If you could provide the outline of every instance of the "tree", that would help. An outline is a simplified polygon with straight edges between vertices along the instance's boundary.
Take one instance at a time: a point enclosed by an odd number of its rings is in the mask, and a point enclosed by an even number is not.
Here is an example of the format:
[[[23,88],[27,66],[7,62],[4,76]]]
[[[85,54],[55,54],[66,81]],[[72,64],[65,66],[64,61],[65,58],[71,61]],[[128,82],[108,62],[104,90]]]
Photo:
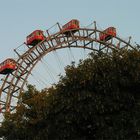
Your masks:
[[[17,108],[17,112],[14,114],[8,114],[2,126],[0,133],[8,139],[14,138],[14,140],[19,139],[25,139],[42,140],[46,139],[51,140],[88,140],[92,139],[103,140],[109,139],[114,140],[125,140],[123,139],[131,140],[135,140],[140,139],[140,69],[140,52],[137,50],[123,50],[119,52],[113,52],[109,54],[104,53],[100,54],[91,53],[89,58],[83,61],[81,60],[77,68],[73,62],[72,65],[66,67],[66,76],[61,76],[60,80],[57,84],[46,90],[40,92],[36,90],[34,86],[29,86],[28,91],[23,94],[23,103]],[[9,129],[12,127],[14,130]]]

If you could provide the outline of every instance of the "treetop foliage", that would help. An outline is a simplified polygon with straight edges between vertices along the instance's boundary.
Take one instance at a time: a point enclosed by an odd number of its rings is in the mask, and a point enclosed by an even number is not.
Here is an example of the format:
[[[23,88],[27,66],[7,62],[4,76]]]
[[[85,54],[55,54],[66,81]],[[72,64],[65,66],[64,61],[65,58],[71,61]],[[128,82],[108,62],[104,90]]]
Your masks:
[[[81,60],[77,66],[73,63],[65,68],[66,76],[60,76],[59,82],[48,89],[45,89],[39,92],[33,85],[29,85],[27,90],[22,97],[22,103],[17,108],[16,113],[10,114],[5,114],[5,119],[0,130],[0,135],[5,137],[8,140],[30,140],[28,139],[37,140],[91,140],[89,139],[104,140],[108,139],[111,140],[135,140],[140,139],[140,50],[121,50],[120,52],[102,53],[91,53],[89,58],[85,60]]]

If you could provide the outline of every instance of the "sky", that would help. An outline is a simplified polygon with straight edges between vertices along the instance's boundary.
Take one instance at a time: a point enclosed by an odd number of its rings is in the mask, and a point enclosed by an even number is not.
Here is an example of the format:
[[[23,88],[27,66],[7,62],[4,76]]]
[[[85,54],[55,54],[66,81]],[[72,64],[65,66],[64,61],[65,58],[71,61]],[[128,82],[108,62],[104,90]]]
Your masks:
[[[37,29],[46,30],[56,23],[58,22],[62,25],[66,23],[72,19],[78,19],[81,26],[86,26],[96,20],[98,26],[103,30],[109,26],[113,26],[117,28],[117,35],[121,36],[123,39],[127,39],[131,35],[133,42],[140,44],[140,38],[139,40],[140,32],[139,28],[140,24],[140,0],[69,0],[71,1],[65,0],[0,0],[0,62],[4,61],[7,58],[12,58],[16,56],[13,50],[26,41],[26,36],[30,34],[33,31]]]
[[[140,0],[69,0],[71,1],[65,0],[0,0],[0,62],[9,57],[14,57],[14,53],[13,49],[16,48],[25,41],[27,35],[31,33],[34,30],[39,29],[46,30],[57,22],[64,24],[70,20],[74,18],[79,19],[81,26],[86,26],[96,20],[98,26],[102,28],[105,28],[109,26],[116,26],[119,36],[125,38],[132,36],[134,42],[140,43],[140,38],[139,40],[140,32],[139,28],[140,22],[140,10],[139,6],[140,4]]]

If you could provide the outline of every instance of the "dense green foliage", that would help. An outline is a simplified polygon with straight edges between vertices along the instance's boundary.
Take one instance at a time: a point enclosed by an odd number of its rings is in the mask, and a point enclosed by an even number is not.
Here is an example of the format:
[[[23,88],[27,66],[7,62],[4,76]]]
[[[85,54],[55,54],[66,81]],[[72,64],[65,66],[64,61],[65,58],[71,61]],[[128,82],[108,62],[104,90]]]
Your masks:
[[[6,114],[5,119],[0,130],[0,135],[5,137],[8,140],[91,140],[89,139],[96,140],[136,140],[140,139],[140,51],[129,51],[113,52],[109,54],[96,54],[92,53],[89,58],[83,61],[80,61],[78,67],[73,63],[65,68],[66,76],[61,76],[59,83],[46,90],[40,92],[36,90],[34,86],[28,85],[28,91],[23,94],[22,100],[23,100],[22,104],[17,107],[17,112],[13,114]]]

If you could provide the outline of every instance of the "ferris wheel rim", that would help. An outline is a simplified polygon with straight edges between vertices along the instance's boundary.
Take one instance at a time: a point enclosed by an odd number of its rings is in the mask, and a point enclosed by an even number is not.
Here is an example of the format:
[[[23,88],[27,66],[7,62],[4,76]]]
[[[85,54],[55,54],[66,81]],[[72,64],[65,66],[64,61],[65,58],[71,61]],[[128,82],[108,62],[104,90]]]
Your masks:
[[[56,46],[52,47],[51,48],[48,44],[49,47],[47,51],[43,51],[45,52],[39,56],[33,64],[31,64],[32,66],[28,72],[27,70],[27,74],[22,83],[21,88],[20,88],[15,92],[20,91],[19,96],[17,97],[19,102],[21,97],[23,88],[25,84],[25,83],[29,76],[31,72],[35,66],[40,60],[40,59],[46,55],[50,52],[54,50],[55,50],[73,47],[78,48],[90,49],[97,52],[100,51],[86,46],[82,46],[74,45],[76,46],[69,45],[67,45],[73,41],[77,42],[78,41],[89,41],[89,45],[91,42],[95,42],[100,44],[104,46],[110,46],[110,50],[111,49],[119,50],[123,48],[116,48],[116,46],[112,43],[110,43],[103,41],[98,40],[98,38],[91,38],[92,33],[93,34],[97,34],[104,31],[102,31],[97,29],[98,28],[93,29],[87,28],[80,28],[78,29],[77,29],[79,33],[79,36],[72,33],[73,30],[68,30],[68,31],[70,34],[71,41],[70,39],[66,41],[65,40],[65,38],[67,38],[64,34],[64,33],[60,28],[60,31],[56,33],[49,36],[44,40],[35,46],[31,48],[29,48],[26,52],[21,55],[18,56],[17,62],[18,66],[17,70],[13,73],[13,76],[10,82],[9,88],[7,94],[7,98],[5,104],[5,112],[6,112],[8,107],[11,105],[11,101],[13,96],[13,94],[10,90],[13,88],[14,90],[15,88],[18,84],[19,80],[16,81],[18,82],[13,83],[13,82],[16,78],[18,79],[22,78],[22,76],[17,78],[17,74],[21,68],[23,63],[27,56],[31,56],[30,55],[36,47],[41,46],[42,51],[43,49],[45,50],[44,44],[47,42],[47,44],[50,40],[50,42],[54,39],[56,42],[61,40],[60,39],[63,39],[64,41],[64,42],[60,42],[58,44],[56,43]],[[118,40],[118,42],[126,44],[125,47],[129,47],[133,49],[136,49],[130,44],[130,40],[127,42],[124,40],[116,36],[112,38],[116,38],[114,39]],[[9,82],[8,79],[10,75],[11,74],[7,75],[4,81],[3,82],[2,87],[0,93],[0,98],[2,94],[2,92],[6,89],[4,89],[5,84]],[[81,36],[80,33],[82,32],[86,34],[87,32],[87,36]],[[63,44],[67,44],[66,46],[62,46]],[[59,40],[57,37],[60,37]],[[89,32],[91,33],[88,33]]]

